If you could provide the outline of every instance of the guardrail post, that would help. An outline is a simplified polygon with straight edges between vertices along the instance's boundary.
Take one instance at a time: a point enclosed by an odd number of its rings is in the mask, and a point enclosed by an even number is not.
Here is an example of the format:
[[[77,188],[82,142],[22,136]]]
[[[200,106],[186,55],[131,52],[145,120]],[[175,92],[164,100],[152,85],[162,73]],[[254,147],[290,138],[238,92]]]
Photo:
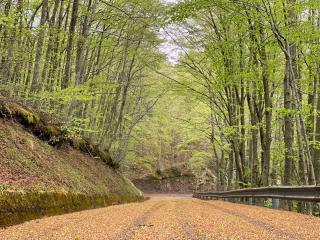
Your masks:
[[[249,197],[248,202],[249,205],[253,205],[253,198],[251,197]]]
[[[276,198],[272,198],[272,208],[274,209],[278,209],[279,207],[280,200]]]

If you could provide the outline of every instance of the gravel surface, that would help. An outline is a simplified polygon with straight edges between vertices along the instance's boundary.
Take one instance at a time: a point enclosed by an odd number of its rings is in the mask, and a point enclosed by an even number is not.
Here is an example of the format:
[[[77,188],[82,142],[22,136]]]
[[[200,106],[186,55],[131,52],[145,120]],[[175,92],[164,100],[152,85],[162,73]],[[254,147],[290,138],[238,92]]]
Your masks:
[[[314,240],[320,239],[320,218],[290,212],[218,201],[203,201],[184,196],[168,196],[156,195],[146,202],[121,205],[100,209],[91,210],[36,220],[4,229],[0,229],[0,240],[30,240],[34,239],[73,240],[80,240],[84,239],[93,240],[107,239],[114,240],[209,240],[215,239],[219,240],[254,239],[259,240],[263,239],[274,240],[284,239],[297,240],[309,239]]]

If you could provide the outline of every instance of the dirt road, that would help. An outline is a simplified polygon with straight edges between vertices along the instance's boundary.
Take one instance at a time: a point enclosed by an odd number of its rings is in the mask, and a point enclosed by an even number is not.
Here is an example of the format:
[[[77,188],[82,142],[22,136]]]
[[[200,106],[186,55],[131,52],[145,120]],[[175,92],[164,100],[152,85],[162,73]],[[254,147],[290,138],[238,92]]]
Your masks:
[[[258,207],[235,204],[218,201],[203,201],[180,196],[168,197],[158,195],[145,202],[114,206],[106,208],[84,211],[65,215],[46,218],[29,222],[19,225],[0,230],[0,240],[7,240],[15,239],[20,240],[26,239],[78,240],[82,239],[95,240],[101,240],[105,239],[116,240],[205,240],[219,239],[223,240],[248,239],[280,239],[301,240],[306,239],[315,240],[320,239],[320,218],[312,217],[294,213]]]

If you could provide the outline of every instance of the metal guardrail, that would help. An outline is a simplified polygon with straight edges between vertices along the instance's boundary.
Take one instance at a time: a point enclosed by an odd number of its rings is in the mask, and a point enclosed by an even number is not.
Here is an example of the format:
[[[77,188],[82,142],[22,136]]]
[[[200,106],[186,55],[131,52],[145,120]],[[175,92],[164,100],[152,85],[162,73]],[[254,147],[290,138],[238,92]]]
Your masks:
[[[204,200],[218,199],[239,198],[248,198],[249,204],[252,204],[252,198],[272,198],[272,204],[275,209],[279,204],[279,199],[290,200],[294,200],[310,202],[320,202],[320,186],[274,186],[272,187],[253,188],[236,190],[221,192],[195,192],[193,195],[194,198],[198,198]]]

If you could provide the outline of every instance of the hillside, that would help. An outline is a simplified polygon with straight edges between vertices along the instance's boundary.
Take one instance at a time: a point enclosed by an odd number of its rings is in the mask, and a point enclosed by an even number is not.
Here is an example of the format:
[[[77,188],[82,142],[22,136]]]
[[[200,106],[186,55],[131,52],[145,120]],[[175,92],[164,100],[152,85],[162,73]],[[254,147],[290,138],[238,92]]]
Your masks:
[[[3,218],[4,208],[8,211],[5,215],[9,215],[17,212],[15,208],[18,208],[19,204],[34,204],[34,200],[27,201],[23,203],[17,203],[11,204],[6,193],[9,193],[12,198],[18,199],[21,194],[51,192],[49,193],[77,194],[82,197],[102,196],[103,200],[103,204],[99,204],[88,202],[87,206],[82,206],[78,208],[82,209],[94,206],[105,205],[138,200],[142,198],[141,192],[133,186],[133,184],[116,170],[107,165],[100,157],[93,157],[89,154],[77,149],[71,145],[66,143],[58,147],[50,145],[48,141],[42,140],[34,134],[31,127],[26,124],[22,125],[20,120],[12,114],[12,118],[4,118],[0,118],[0,152],[1,156],[0,173],[0,226]],[[76,206],[75,210],[71,205],[72,210],[65,209],[68,211],[78,210]],[[22,110],[30,113],[28,109],[22,108]],[[7,105],[12,109],[15,105]],[[62,212],[58,208],[54,212]],[[24,209],[28,209],[28,206],[23,206]],[[48,204],[52,204],[50,198]],[[40,116],[39,120],[44,121]],[[55,214],[52,211],[50,215]]]
[[[116,171],[107,166],[104,162],[97,160],[84,153],[69,146],[65,146],[61,148],[54,147],[36,137],[31,133],[27,131],[19,124],[0,119],[0,148],[1,154],[0,177],[0,186],[2,190],[55,190],[74,191],[86,193],[99,193],[103,194],[110,193],[110,194],[137,193],[136,189],[132,188],[124,189],[122,185],[127,185],[128,181],[124,178]]]

